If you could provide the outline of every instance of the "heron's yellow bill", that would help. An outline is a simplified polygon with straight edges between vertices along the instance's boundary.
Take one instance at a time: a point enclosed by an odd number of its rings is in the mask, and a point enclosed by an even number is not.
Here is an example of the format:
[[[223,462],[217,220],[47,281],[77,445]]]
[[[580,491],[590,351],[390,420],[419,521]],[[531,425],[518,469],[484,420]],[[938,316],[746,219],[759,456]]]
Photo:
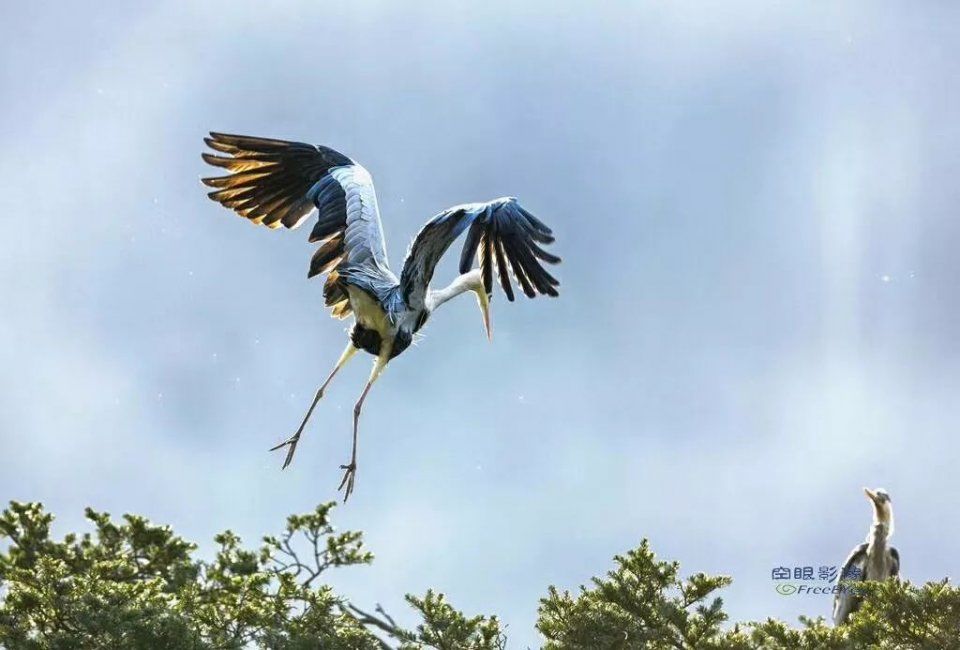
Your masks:
[[[492,341],[492,328],[490,316],[490,296],[486,293],[481,284],[481,287],[475,291],[480,309],[482,314],[484,325],[488,340]]]

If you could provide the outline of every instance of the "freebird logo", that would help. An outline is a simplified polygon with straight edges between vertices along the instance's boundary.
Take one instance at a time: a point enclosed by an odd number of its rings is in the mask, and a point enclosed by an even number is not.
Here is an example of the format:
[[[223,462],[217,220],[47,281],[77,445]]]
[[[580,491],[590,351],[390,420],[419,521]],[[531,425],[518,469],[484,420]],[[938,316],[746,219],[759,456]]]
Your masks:
[[[786,583],[781,583],[775,586],[776,592],[784,596],[799,595],[833,595],[847,591],[855,593],[857,588],[853,585],[843,584],[836,584],[819,586],[803,584],[797,585]]]

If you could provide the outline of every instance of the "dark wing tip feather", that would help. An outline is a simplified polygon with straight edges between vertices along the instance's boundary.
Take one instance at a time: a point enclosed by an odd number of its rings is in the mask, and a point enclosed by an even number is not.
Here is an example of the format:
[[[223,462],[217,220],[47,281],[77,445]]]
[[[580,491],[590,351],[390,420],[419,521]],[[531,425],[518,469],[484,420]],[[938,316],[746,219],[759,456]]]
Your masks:
[[[555,297],[559,295],[555,287],[559,286],[559,282],[544,269],[540,261],[553,264],[558,263],[561,259],[539,247],[538,242],[545,244],[553,242],[552,230],[513,200],[508,206],[508,209],[497,215],[497,220],[505,230],[505,238],[509,243],[511,263],[516,275],[527,279],[526,295],[533,297],[540,294]]]
[[[274,150],[284,149],[293,145],[303,145],[303,143],[294,142],[276,139],[225,133],[211,131],[209,139],[221,146],[225,145],[234,148],[241,148],[245,149],[250,148],[268,148]]]
[[[220,167],[224,167],[226,163],[232,159],[227,159],[204,151],[201,155],[202,159],[207,163],[214,166]]]
[[[237,147],[232,146],[217,140],[212,137],[205,137],[204,140],[205,144],[212,149],[225,153],[232,153],[237,151]]]
[[[539,231],[544,235],[548,236],[552,235],[552,230],[528,211],[518,204],[519,203],[513,202],[519,212]]]
[[[562,261],[560,257],[554,255],[544,250],[540,247],[533,243],[528,246],[535,257],[549,264],[557,265]]]
[[[309,191],[332,167],[348,158],[332,150],[296,142],[223,133],[212,131],[203,141],[216,153],[204,152],[200,156],[206,164],[226,170],[226,175],[201,178],[203,184],[216,190],[208,193],[209,197],[251,221],[274,229],[279,227],[296,228],[315,206]]]
[[[555,242],[551,229],[519,205],[513,196],[493,201],[478,208],[465,240],[460,260],[460,273],[468,272],[478,255],[484,286],[488,292],[492,290],[492,276],[495,264],[501,287],[508,299],[512,301],[515,296],[509,277],[511,272],[524,295],[533,298],[539,295],[558,296],[559,281],[544,268],[542,263],[558,264],[562,259],[540,247]]]
[[[493,288],[493,246],[494,242],[488,231],[483,236],[481,244],[481,272],[484,289],[488,295],[492,294]]]
[[[494,247],[497,263],[497,270],[501,286],[509,302],[514,301],[514,292],[509,277],[509,271],[505,259],[502,242],[497,241]]]

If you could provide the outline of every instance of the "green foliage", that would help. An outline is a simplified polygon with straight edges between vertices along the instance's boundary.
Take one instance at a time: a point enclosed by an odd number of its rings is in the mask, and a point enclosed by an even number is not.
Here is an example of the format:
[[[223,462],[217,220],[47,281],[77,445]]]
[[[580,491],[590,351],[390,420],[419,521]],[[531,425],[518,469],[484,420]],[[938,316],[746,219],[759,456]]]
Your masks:
[[[507,645],[497,617],[466,616],[435,591],[405,598],[420,622],[412,629],[401,626],[378,605],[370,613],[336,595],[323,581],[332,568],[370,564],[373,558],[358,531],[337,532],[330,522],[333,503],[323,504],[310,513],[290,516],[281,535],[265,537],[257,548],[245,547],[239,537],[228,530],[215,537],[216,553],[209,562],[196,558],[197,546],[138,516],[127,515],[117,522],[106,513],[85,511],[93,531],[56,540],[51,535],[52,516],[39,505],[13,502],[0,516],[0,647],[10,650],[135,649],[167,648],[177,650],[260,648],[272,650],[424,650],[502,650]],[[679,563],[658,559],[644,540],[638,548],[615,558],[615,568],[575,593],[550,588],[540,604],[537,626],[548,650],[611,649],[771,650],[960,649],[960,591],[945,581],[918,586],[905,582],[864,583],[864,603],[848,624],[836,629],[821,619],[802,619],[798,628],[773,619],[730,625],[719,594],[731,579],[697,574],[682,578]]]
[[[469,618],[452,607],[445,599],[444,595],[429,590],[423,599],[408,595],[406,600],[419,612],[424,622],[417,626],[416,636],[407,636],[401,646],[402,650],[412,650],[425,644],[429,647],[444,648],[469,648],[479,650],[499,650],[505,647],[505,641],[496,617],[477,616]]]
[[[6,648],[64,648],[109,647],[148,648],[160,645],[182,648],[201,647],[187,620],[173,607],[172,591],[194,579],[196,569],[188,557],[194,547],[175,537],[168,528],[151,526],[142,518],[129,516],[118,526],[105,515],[88,509],[86,515],[95,527],[95,534],[69,535],[60,543],[50,539],[51,517],[37,504],[12,504],[0,517],[0,537],[10,541],[7,550],[0,555],[0,584],[5,590],[0,616],[0,640]]]
[[[51,537],[52,516],[39,505],[13,502],[0,516],[0,539],[6,542],[0,556],[0,646],[9,650],[114,648],[227,649],[254,647],[277,649],[381,650],[385,648],[502,648],[502,636],[496,618],[466,617],[431,591],[423,599],[407,596],[423,620],[415,630],[406,630],[379,608],[371,615],[345,602],[320,581],[332,567],[370,564],[374,556],[363,547],[362,533],[350,531],[338,533],[329,522],[334,503],[323,504],[311,513],[289,516],[283,534],[265,537],[258,549],[245,548],[238,536],[228,530],[216,536],[217,551],[211,562],[195,558],[196,546],[175,535],[169,527],[155,526],[139,516],[126,516],[118,523],[105,513],[85,512],[95,532],[56,540]]]
[[[604,578],[594,578],[592,589],[582,588],[577,596],[550,587],[548,596],[541,601],[538,628],[547,641],[545,648],[593,649],[598,648],[667,648],[704,647],[713,638],[726,618],[719,598],[706,602],[707,596],[731,582],[730,578],[697,574],[684,581],[679,578],[679,563],[658,561],[645,539],[638,548],[615,558],[616,568]]]

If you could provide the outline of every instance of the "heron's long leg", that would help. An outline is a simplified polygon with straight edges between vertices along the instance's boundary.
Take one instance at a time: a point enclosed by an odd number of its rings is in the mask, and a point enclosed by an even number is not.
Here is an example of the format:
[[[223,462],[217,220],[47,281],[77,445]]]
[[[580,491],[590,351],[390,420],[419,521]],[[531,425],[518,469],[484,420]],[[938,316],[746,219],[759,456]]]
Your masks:
[[[354,408],[352,453],[350,464],[340,466],[345,472],[337,491],[346,487],[344,495],[344,502],[346,502],[353,490],[355,480],[358,439],[358,423],[363,404],[373,384],[380,376],[389,361],[392,348],[392,341],[383,344],[376,360],[369,379]]]
[[[295,434],[285,441],[271,448],[271,451],[277,450],[285,446],[289,447],[282,469],[285,469],[291,462],[295,452],[298,441],[314,409],[319,401],[323,396],[324,391],[337,373],[356,352],[358,349],[351,342],[344,351],[337,363],[327,378],[320,387],[316,393],[313,401]]]

